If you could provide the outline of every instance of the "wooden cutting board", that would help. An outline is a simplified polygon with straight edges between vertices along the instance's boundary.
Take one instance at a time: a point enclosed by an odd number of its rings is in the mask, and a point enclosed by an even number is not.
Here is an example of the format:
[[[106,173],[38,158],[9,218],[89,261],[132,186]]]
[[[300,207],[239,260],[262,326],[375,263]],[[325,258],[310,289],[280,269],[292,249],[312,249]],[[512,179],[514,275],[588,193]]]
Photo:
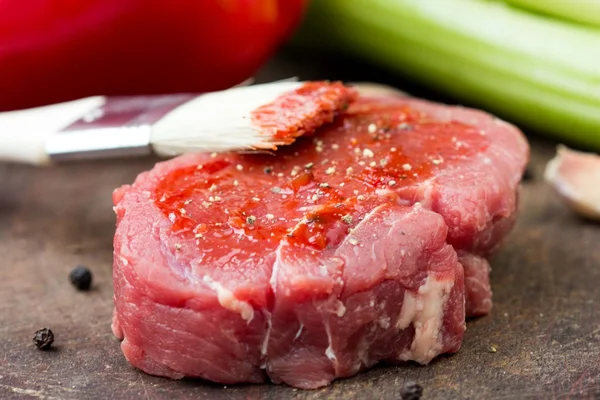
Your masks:
[[[450,398],[493,399],[593,397],[600,395],[600,259],[600,226],[578,220],[555,197],[541,179],[544,163],[553,155],[554,145],[536,139],[533,143],[532,166],[534,179],[523,185],[521,215],[516,228],[492,263],[493,312],[489,316],[470,321],[461,351],[457,355],[441,357],[430,365],[382,366],[317,391],[299,391],[284,386],[266,385],[224,387],[197,380],[172,381],[143,374],[127,364],[110,329],[112,302],[111,266],[114,215],[111,209],[111,192],[116,186],[131,182],[138,173],[152,167],[154,159],[86,163],[46,169],[0,164],[0,398],[83,399],[129,398],[168,399],[399,399],[400,388],[405,380],[415,380],[425,388],[425,399]],[[69,284],[68,273],[77,264],[87,265],[94,273],[94,289],[87,293],[78,292]],[[56,335],[54,351],[37,351],[32,342],[33,333],[41,327],[50,327]],[[374,79],[367,74],[360,74],[351,79]]]

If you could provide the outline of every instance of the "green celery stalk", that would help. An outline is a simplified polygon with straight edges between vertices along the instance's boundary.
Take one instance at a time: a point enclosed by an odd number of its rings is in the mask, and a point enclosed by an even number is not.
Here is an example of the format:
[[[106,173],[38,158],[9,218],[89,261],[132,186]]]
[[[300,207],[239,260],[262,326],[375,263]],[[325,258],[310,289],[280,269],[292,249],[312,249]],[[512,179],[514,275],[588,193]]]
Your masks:
[[[302,33],[306,41],[325,42],[333,49],[343,49],[363,56],[446,92],[460,99],[482,107],[526,128],[531,128],[565,141],[600,150],[600,31],[587,26],[577,26],[513,8],[500,1],[478,0],[314,0]]]
[[[524,8],[580,23],[588,24],[600,27],[600,0],[504,0],[508,3]]]

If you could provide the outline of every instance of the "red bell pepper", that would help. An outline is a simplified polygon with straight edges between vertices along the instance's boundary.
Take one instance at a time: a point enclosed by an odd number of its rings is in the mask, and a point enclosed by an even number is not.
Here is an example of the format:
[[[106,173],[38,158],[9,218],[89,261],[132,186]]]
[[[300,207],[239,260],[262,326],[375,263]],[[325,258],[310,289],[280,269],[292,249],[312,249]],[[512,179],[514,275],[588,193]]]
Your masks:
[[[0,111],[35,106],[95,95],[153,94],[179,92],[201,92],[223,89],[241,82],[252,75],[291,33],[302,17],[306,0],[29,0],[25,1],[0,1]]]

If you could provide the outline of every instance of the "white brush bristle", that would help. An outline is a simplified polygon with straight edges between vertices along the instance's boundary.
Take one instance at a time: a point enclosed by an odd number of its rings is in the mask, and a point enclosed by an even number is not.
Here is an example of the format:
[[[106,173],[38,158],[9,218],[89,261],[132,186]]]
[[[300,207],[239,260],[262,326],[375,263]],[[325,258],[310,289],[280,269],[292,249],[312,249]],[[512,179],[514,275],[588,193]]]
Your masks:
[[[219,152],[224,151],[247,150],[262,143],[268,143],[269,137],[263,134],[251,124],[251,112],[259,107],[270,103],[283,94],[301,87],[304,82],[292,81],[280,81],[272,83],[243,87],[237,87],[223,91],[205,94],[179,107],[164,117],[154,125],[151,139],[151,143],[158,154],[168,156],[192,152]]]

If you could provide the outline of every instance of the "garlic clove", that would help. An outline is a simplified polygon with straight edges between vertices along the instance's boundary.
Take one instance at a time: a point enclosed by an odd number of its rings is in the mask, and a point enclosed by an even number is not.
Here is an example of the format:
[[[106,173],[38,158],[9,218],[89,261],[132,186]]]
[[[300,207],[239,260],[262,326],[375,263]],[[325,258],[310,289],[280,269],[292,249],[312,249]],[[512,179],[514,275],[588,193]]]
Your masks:
[[[557,149],[557,154],[546,166],[544,177],[545,181],[548,182],[572,210],[581,216],[589,219],[600,220],[600,156],[592,153],[575,151],[561,145]]]

